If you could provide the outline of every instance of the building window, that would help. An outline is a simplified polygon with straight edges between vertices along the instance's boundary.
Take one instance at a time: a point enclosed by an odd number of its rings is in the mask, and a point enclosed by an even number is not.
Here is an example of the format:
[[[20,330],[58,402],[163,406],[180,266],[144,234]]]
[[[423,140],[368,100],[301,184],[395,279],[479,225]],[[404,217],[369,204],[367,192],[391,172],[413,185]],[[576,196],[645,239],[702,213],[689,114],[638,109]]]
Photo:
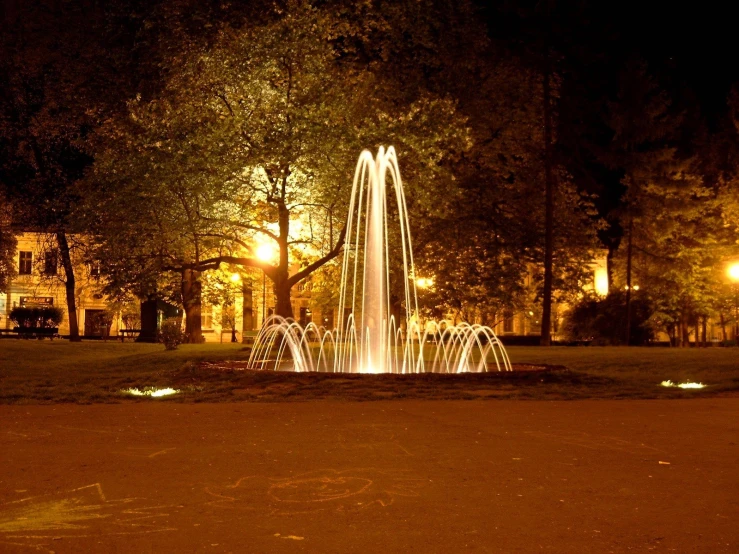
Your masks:
[[[19,254],[19,268],[18,273],[21,275],[30,275],[32,272],[32,262],[33,258],[32,256],[32,252],[28,251],[20,251]]]
[[[91,277],[98,278],[100,275],[100,265],[98,262],[94,262],[89,264],[89,274]]]
[[[44,274],[49,276],[57,274],[58,254],[56,250],[52,250],[44,252]]]

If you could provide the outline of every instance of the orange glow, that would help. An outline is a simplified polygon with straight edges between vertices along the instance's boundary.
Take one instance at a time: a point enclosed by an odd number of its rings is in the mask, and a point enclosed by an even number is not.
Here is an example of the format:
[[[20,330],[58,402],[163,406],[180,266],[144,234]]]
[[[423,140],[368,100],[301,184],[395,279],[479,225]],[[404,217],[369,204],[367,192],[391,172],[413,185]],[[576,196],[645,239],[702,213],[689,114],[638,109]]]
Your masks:
[[[735,262],[729,266],[727,270],[727,274],[730,279],[735,282],[739,282],[739,262]]]
[[[598,267],[600,268],[596,268],[594,276],[594,286],[596,294],[602,297],[607,296],[609,287],[608,274],[606,268],[602,268]]]
[[[258,246],[256,250],[256,257],[262,261],[267,262],[272,260],[274,256],[274,251],[271,245],[267,244],[263,244]]]

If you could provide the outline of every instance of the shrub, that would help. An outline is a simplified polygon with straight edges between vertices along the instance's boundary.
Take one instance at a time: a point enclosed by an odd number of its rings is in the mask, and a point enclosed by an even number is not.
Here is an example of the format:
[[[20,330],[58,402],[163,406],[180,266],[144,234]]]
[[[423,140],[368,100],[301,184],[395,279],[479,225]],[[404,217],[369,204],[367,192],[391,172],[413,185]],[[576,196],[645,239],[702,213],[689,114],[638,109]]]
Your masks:
[[[47,306],[43,307],[16,307],[11,310],[9,317],[18,327],[27,328],[50,328],[57,327],[63,320],[64,313],[61,308],[53,306]]]
[[[181,321],[177,318],[167,318],[161,325],[159,332],[159,339],[164,345],[166,350],[176,350],[180,344],[184,342],[184,335],[181,329]]]
[[[617,345],[624,344],[626,325],[626,300],[624,291],[613,292],[603,299],[588,297],[582,299],[566,313],[563,328],[563,333],[569,341],[589,341],[594,345]],[[631,321],[630,332],[630,345],[642,345],[648,343],[655,335],[649,323],[650,316],[654,311],[648,299],[643,296],[632,299]]]

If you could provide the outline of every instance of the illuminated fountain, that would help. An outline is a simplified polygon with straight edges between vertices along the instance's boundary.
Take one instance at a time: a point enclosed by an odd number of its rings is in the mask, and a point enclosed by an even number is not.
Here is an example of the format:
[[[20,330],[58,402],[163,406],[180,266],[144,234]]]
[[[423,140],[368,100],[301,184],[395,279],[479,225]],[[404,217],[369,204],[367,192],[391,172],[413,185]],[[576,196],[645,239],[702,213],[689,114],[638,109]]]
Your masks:
[[[254,344],[248,366],[253,369],[365,373],[417,373],[430,372],[453,373],[511,370],[510,362],[503,346],[491,328],[480,325],[435,323],[431,326],[441,333],[430,333],[420,324],[408,213],[396,153],[393,147],[381,147],[375,159],[367,149],[360,156],[355,173],[348,215],[338,313],[340,318],[348,314],[335,330],[327,330],[312,323],[304,327],[294,321],[274,316],[265,322]],[[388,227],[391,223],[399,226],[403,268],[405,317],[397,321],[391,310]],[[394,198],[397,208],[397,221],[389,221],[388,197]]]

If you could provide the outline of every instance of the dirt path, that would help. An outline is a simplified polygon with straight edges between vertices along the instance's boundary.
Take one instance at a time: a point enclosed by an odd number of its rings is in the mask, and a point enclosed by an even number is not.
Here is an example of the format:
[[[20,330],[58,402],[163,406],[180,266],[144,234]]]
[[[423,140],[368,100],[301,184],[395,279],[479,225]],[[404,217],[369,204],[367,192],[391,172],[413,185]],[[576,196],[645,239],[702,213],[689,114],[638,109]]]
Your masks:
[[[0,406],[0,552],[419,552],[709,552],[739,552],[739,398],[689,400],[552,402],[408,401],[360,403],[206,404],[136,404],[116,405]]]

